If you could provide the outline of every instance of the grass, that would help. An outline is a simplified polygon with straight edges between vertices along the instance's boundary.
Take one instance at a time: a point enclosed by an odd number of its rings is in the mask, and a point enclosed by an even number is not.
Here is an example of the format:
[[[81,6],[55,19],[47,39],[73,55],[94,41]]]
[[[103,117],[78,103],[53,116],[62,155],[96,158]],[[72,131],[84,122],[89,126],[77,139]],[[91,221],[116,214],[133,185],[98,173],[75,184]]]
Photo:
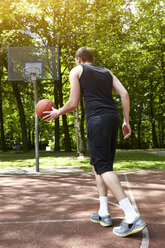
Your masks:
[[[165,169],[165,157],[163,156],[156,155],[143,152],[138,152],[126,153],[118,152],[116,155],[114,166],[115,169],[120,170],[133,170],[152,169]]]
[[[130,170],[153,169],[165,169],[165,157],[163,156],[155,155],[147,153],[144,151],[122,151],[118,150],[116,154],[114,165],[114,170]],[[75,166],[79,166],[85,171],[91,171],[91,167],[89,164],[90,160],[89,157],[77,157],[75,153],[62,153],[44,152],[40,152],[40,166]],[[31,167],[35,166],[35,156],[33,152],[27,153],[15,153],[0,153],[0,169],[8,167]]]
[[[83,164],[89,164],[89,158],[87,157],[80,158],[76,156],[76,153],[60,153],[46,152],[42,152],[41,151],[39,160],[40,166],[81,166],[83,162]],[[0,154],[0,169],[2,169],[8,167],[31,167],[35,166],[35,154],[30,152],[31,153],[14,153],[16,154],[11,153],[7,154],[3,153]]]

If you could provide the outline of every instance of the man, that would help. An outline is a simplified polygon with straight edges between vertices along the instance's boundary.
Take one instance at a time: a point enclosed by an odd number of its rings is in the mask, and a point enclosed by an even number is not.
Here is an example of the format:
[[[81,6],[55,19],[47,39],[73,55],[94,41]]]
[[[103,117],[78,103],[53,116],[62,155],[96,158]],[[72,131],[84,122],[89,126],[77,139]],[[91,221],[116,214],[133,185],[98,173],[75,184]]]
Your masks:
[[[86,47],[80,47],[76,53],[76,67],[71,70],[69,77],[71,88],[69,99],[62,108],[51,110],[45,118],[54,119],[73,110],[78,107],[81,91],[84,97],[87,120],[87,135],[88,143],[91,155],[91,163],[95,175],[100,202],[100,207],[99,212],[91,216],[90,220],[96,223],[99,223],[104,226],[111,226],[112,224],[111,217],[108,211],[108,201],[107,192],[109,189],[118,201],[125,214],[125,217],[120,226],[113,229],[113,233],[122,237],[141,231],[146,225],[134,209],[122,188],[117,175],[113,170],[113,164],[115,153],[119,123],[118,113],[112,97],[112,91],[120,95],[123,109],[124,120],[122,128],[125,140],[131,135],[131,129],[129,123],[129,112],[130,108],[129,103],[129,96],[125,88],[115,76],[110,71],[103,67],[97,66],[92,64],[93,56],[92,51]]]

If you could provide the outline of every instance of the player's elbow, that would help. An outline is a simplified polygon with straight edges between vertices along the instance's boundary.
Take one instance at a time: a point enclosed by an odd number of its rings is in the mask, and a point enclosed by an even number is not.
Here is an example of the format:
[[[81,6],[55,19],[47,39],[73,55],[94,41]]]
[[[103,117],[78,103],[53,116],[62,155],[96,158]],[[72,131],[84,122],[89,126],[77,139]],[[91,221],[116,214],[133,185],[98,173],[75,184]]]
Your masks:
[[[128,99],[129,98],[129,94],[128,94],[127,90],[125,90],[121,93],[121,97]]]
[[[70,99],[70,105],[72,110],[76,109],[78,107],[79,103],[79,101],[75,99]]]
[[[74,103],[73,103],[72,107],[73,105],[73,110],[79,107],[77,106],[80,105],[76,102]]]

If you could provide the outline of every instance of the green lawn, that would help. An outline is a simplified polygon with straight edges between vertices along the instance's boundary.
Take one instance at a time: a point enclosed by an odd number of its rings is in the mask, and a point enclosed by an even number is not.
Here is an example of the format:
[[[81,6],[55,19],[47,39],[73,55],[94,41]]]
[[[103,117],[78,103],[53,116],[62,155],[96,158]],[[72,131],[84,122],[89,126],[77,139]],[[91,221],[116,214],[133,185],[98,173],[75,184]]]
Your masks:
[[[145,153],[145,151],[122,151],[117,151],[114,166],[114,170],[130,170],[153,169],[165,169],[165,157],[163,156],[156,155]],[[90,171],[92,167],[88,164],[90,160],[89,157],[77,157],[75,153],[62,153],[44,152],[40,152],[40,166],[69,166],[73,165],[75,166],[79,166],[86,171]],[[30,167],[35,166],[35,157],[34,153],[30,152],[31,153],[0,153],[0,169],[7,167]]]
[[[114,166],[115,164],[115,169],[120,170],[134,170],[151,169],[165,169],[165,157],[163,156],[155,155],[142,152],[134,152],[128,153],[124,152],[118,152],[116,155],[115,161]]]

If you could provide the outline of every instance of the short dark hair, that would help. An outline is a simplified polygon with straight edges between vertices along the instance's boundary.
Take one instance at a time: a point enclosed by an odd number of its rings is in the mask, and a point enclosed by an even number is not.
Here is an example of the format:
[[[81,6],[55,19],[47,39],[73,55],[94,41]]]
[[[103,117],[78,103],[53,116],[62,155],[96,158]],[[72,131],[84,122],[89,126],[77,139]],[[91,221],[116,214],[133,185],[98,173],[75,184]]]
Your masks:
[[[89,49],[91,48],[86,47],[82,47],[78,49],[76,53],[76,57],[75,55],[76,58],[80,57],[81,58],[83,62],[91,62],[92,64],[93,58],[93,54],[91,50]]]

